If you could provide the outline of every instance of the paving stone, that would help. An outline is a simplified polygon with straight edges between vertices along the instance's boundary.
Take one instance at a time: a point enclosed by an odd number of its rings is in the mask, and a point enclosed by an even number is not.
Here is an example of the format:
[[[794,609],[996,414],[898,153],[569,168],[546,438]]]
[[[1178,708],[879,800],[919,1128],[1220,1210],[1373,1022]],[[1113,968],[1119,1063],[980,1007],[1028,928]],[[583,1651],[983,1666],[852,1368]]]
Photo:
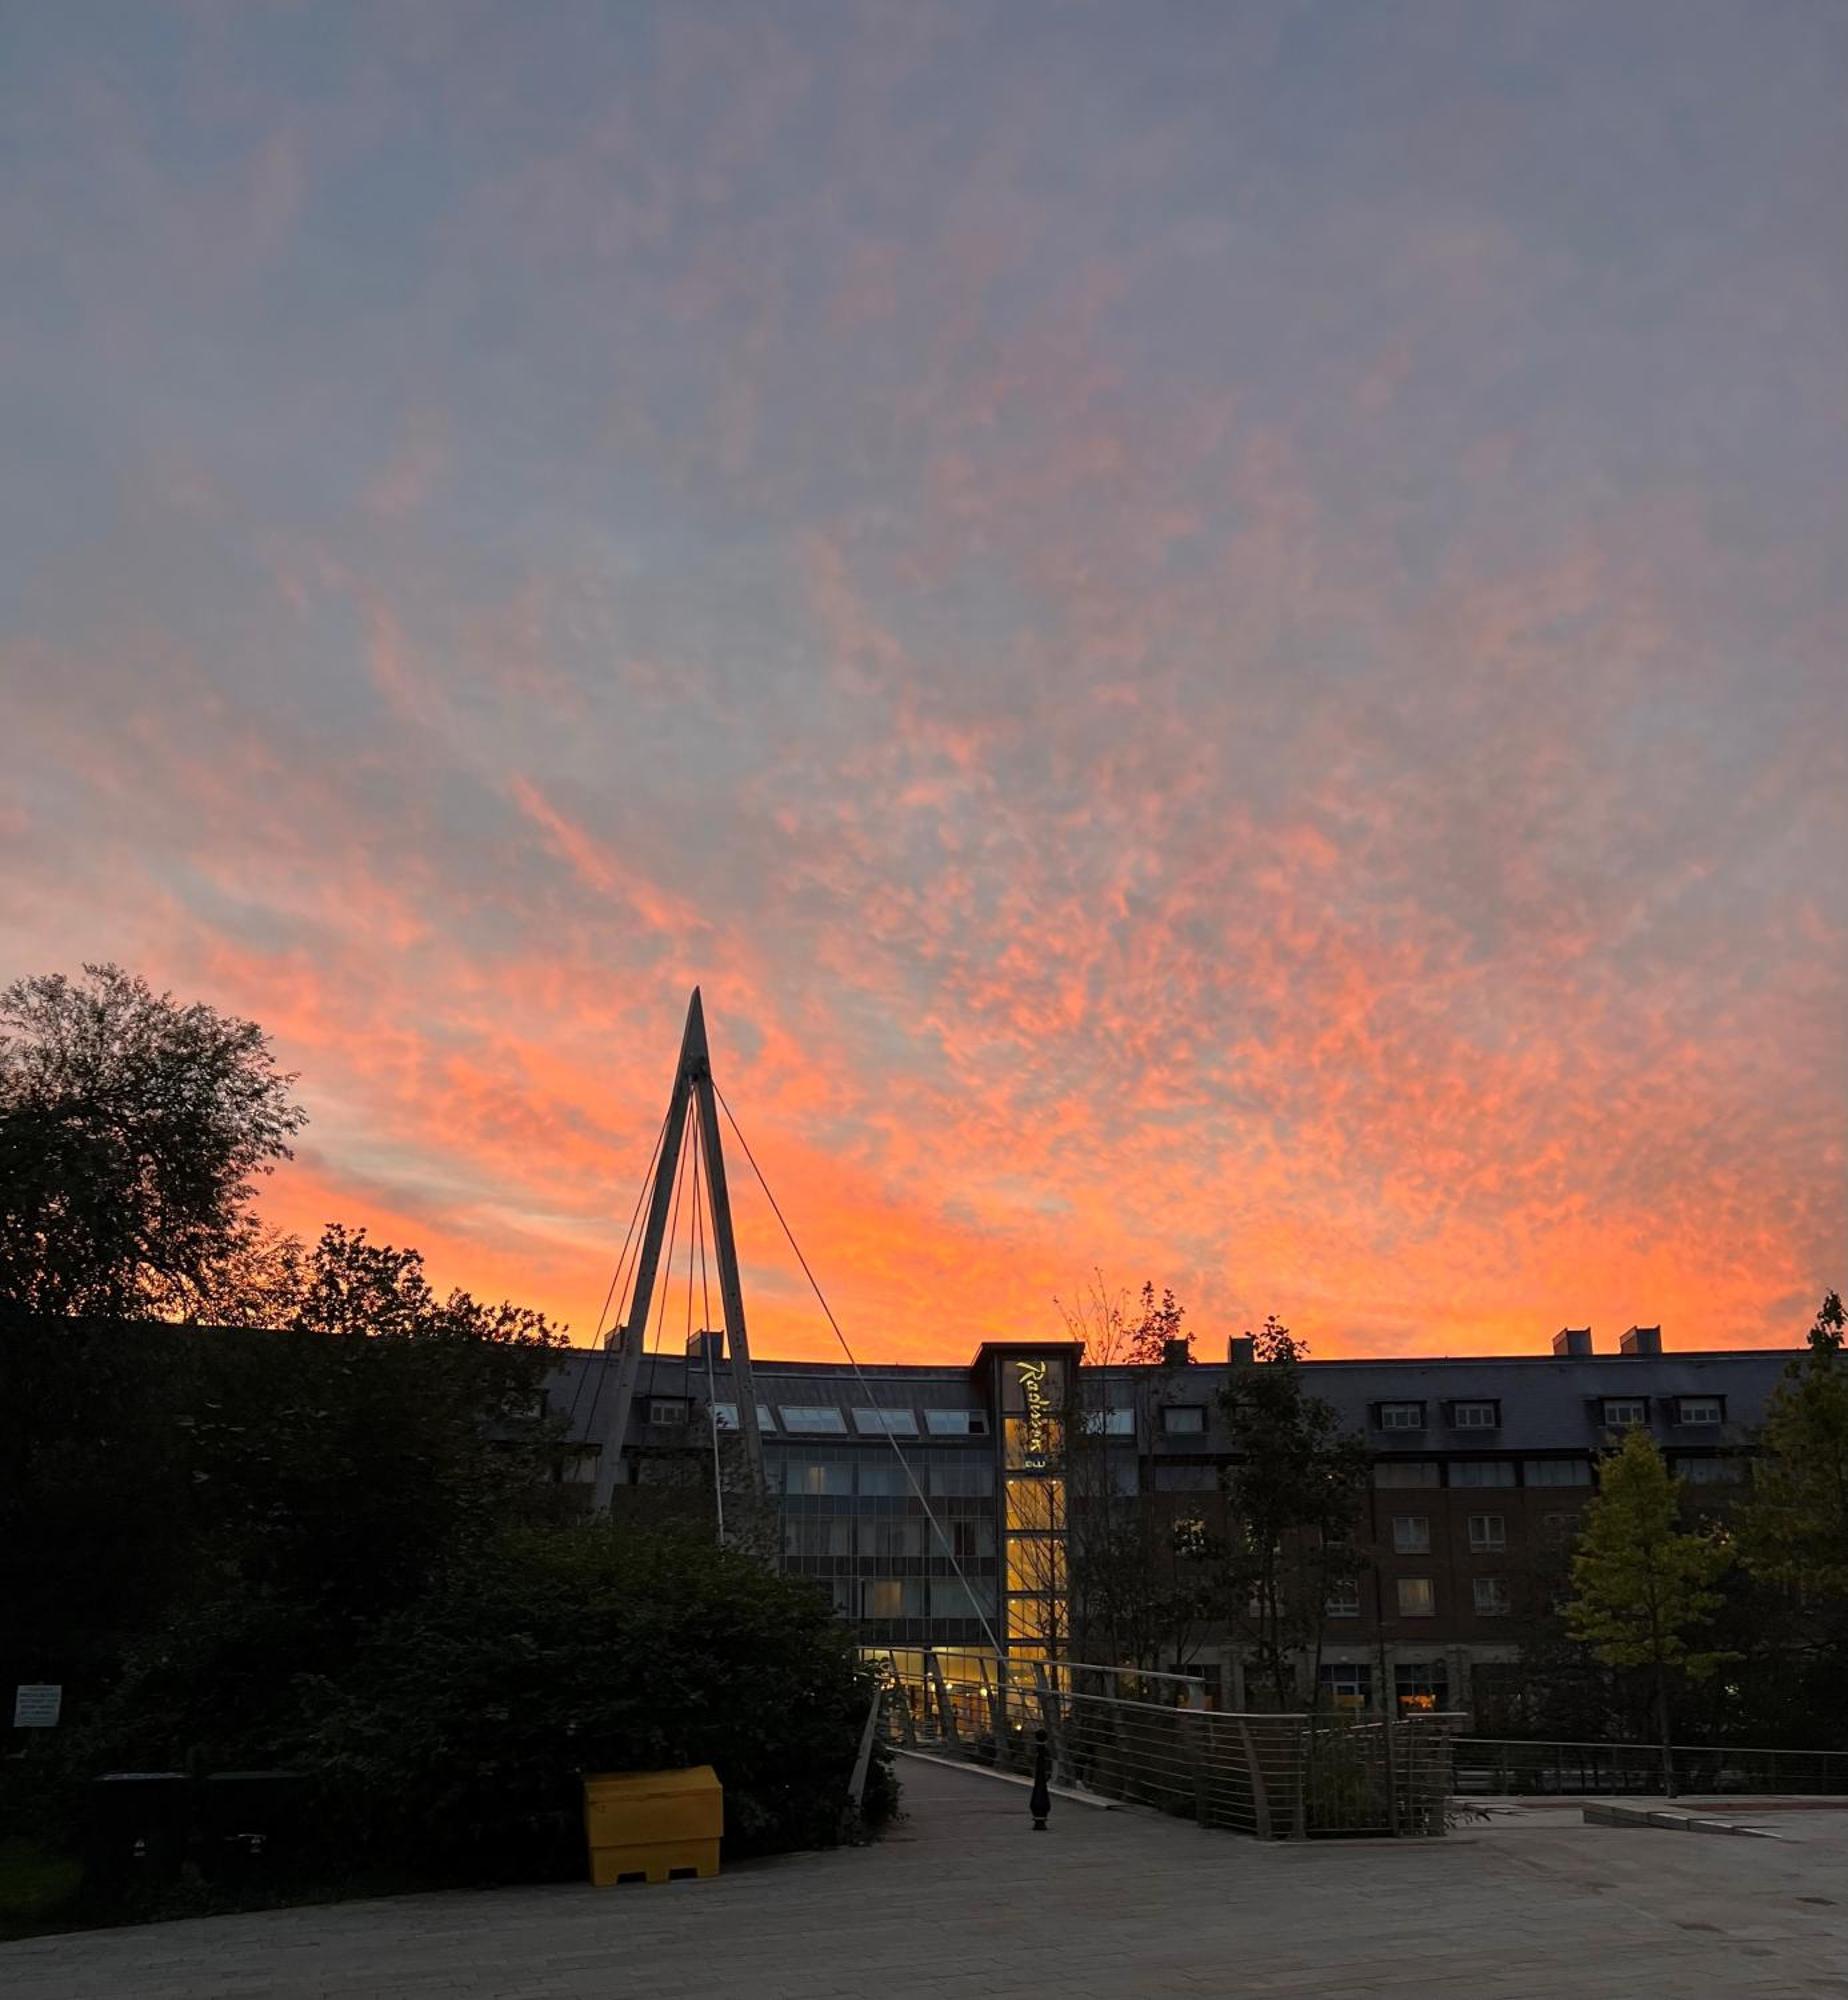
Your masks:
[[[12,2000],[616,2000],[707,2000],[735,1994],[758,2000],[984,2000],[1003,1995],[1239,1995],[1241,2000],[1617,2000],[1672,1990],[1719,2000],[1848,1996],[1847,1812],[1789,1814],[1779,1842],[1676,1839],[1587,1828],[1571,1813],[1513,1815],[1434,1841],[1265,1846],[1158,1816],[1055,1806],[1051,1831],[1035,1836],[1017,1790],[962,1770],[905,1762],[907,1821],[878,1847],[731,1866],[715,1881],[601,1891],[573,1885],[403,1898],[33,1940],[0,1947],[0,1992]]]

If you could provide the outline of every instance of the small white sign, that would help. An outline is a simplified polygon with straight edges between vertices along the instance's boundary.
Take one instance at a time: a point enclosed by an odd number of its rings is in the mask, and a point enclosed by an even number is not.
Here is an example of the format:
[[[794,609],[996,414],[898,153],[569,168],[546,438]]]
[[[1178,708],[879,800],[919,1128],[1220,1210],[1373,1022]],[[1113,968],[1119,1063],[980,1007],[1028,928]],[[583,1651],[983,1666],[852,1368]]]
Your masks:
[[[62,1691],[61,1684],[19,1684],[16,1689],[13,1724],[17,1728],[44,1728],[57,1726],[60,1718]]]

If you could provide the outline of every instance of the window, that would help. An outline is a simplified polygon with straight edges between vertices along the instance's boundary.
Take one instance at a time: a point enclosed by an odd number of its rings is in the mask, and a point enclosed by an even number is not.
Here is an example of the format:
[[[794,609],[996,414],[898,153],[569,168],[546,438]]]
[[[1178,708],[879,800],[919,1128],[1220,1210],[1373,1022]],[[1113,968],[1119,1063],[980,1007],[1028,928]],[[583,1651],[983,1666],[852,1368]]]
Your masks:
[[[1717,1397],[1681,1397],[1676,1400],[1676,1422],[1682,1425],[1718,1425],[1724,1421],[1724,1400]]]
[[[1135,1411],[1126,1407],[1085,1412],[1084,1429],[1090,1435],[1134,1437],[1135,1433]]]
[[[992,1618],[995,1614],[995,1592],[992,1584],[979,1579],[973,1581],[951,1578],[933,1578],[929,1584],[930,1616],[940,1619],[963,1619]]]
[[[648,1420],[651,1424],[672,1426],[686,1424],[688,1407],[686,1400],[675,1398],[651,1398],[648,1407]]]
[[[924,1520],[889,1516],[882,1518],[863,1519],[857,1523],[860,1556],[890,1560],[921,1557],[926,1553]]]
[[[1139,1469],[1135,1457],[1126,1453],[1113,1453],[1108,1455],[1105,1466],[1105,1485],[1109,1494],[1119,1497],[1134,1497],[1139,1491]]]
[[[1319,1667],[1318,1682],[1322,1697],[1334,1707],[1364,1709],[1371,1700],[1371,1667],[1365,1663],[1345,1663],[1325,1662]]]
[[[1513,1460],[1456,1461],[1449,1467],[1449,1484],[1453,1487],[1513,1487],[1516,1483],[1516,1469]]]
[[[1417,1554],[1428,1553],[1431,1547],[1429,1517],[1413,1517],[1395,1516],[1392,1523],[1393,1545],[1396,1554]]]
[[[1396,1581],[1398,1615],[1405,1618],[1434,1616],[1435,1611],[1435,1596],[1433,1582],[1427,1578],[1401,1578]]]
[[[1559,1544],[1568,1542],[1576,1536],[1580,1517],[1576,1513],[1550,1512],[1543,1515],[1541,1519],[1542,1534],[1550,1543]]]
[[[739,1406],[734,1402],[716,1402],[711,1405],[713,1420],[717,1428],[722,1431],[734,1431],[738,1430]],[[775,1430],[774,1416],[770,1406],[758,1403],[757,1412],[760,1432]]]
[[[903,1497],[911,1493],[912,1489],[905,1465],[888,1453],[875,1458],[870,1456],[857,1463],[857,1492],[863,1496]]]
[[[995,1523],[988,1517],[954,1518],[942,1524],[950,1538],[952,1550],[958,1562],[991,1560],[996,1556],[997,1540]],[[942,1542],[934,1533],[926,1544],[928,1554],[941,1554]]]
[[[1180,1560],[1203,1560],[1211,1551],[1211,1542],[1205,1521],[1196,1517],[1176,1520],[1173,1526],[1171,1546],[1174,1556]]]
[[[785,1461],[783,1490],[789,1495],[852,1495],[852,1467],[837,1460],[791,1458]]]
[[[1648,1401],[1643,1398],[1603,1398],[1602,1403],[1602,1423],[1608,1429],[1622,1429],[1646,1424],[1648,1420]]]
[[[1412,1430],[1423,1429],[1425,1424],[1425,1404],[1421,1401],[1380,1402],[1376,1407],[1376,1425],[1383,1430]]]
[[[1357,1618],[1360,1614],[1360,1588],[1357,1580],[1339,1580],[1330,1583],[1325,1604],[1325,1615],[1330,1618]]]
[[[1495,1400],[1454,1401],[1450,1407],[1450,1421],[1453,1428],[1486,1430],[1498,1428],[1500,1423],[1500,1403]]]
[[[1479,1577],[1473,1579],[1472,1588],[1475,1612],[1481,1616],[1506,1616],[1511,1608],[1511,1598],[1508,1580],[1502,1577]]]
[[[1678,1458],[1674,1466],[1675,1474],[1686,1483],[1696,1485],[1738,1483],[1745,1474],[1739,1460],[1721,1457],[1689,1458]]]
[[[979,1410],[947,1409],[926,1409],[924,1413],[927,1430],[932,1436],[978,1436],[987,1434],[988,1424],[986,1413]]]
[[[1523,1473],[1524,1483],[1530,1487],[1590,1487],[1593,1482],[1591,1462],[1584,1458],[1564,1459],[1530,1459],[1524,1462]]]
[[[994,1467],[991,1459],[970,1455],[932,1456],[928,1468],[929,1491],[935,1497],[986,1497],[992,1495],[994,1488]]]
[[[915,1412],[908,1408],[890,1408],[863,1406],[855,1406],[851,1412],[855,1430],[864,1435],[889,1435],[914,1436],[918,1433]]]
[[[1439,1483],[1439,1468],[1435,1461],[1388,1460],[1375,1463],[1373,1470],[1373,1483],[1376,1488],[1395,1488],[1436,1487]]]
[[[1401,1714],[1440,1711],[1448,1706],[1447,1664],[1441,1658],[1433,1661],[1399,1662],[1394,1669],[1395,1694]]]
[[[846,1423],[841,1411],[833,1406],[781,1406],[780,1415],[783,1429],[791,1433],[814,1434],[824,1433],[839,1434],[846,1432]]]
[[[853,1553],[854,1522],[845,1515],[812,1514],[789,1518],[784,1524],[785,1553],[792,1558],[850,1557]]]
[[[1503,1515],[1473,1514],[1468,1519],[1469,1546],[1473,1552],[1500,1551],[1506,1548],[1506,1521]]]
[[[1198,1435],[1204,1433],[1206,1412],[1204,1405],[1168,1405],[1162,1409],[1162,1426],[1166,1435]]]
[[[1209,1492],[1218,1490],[1218,1476],[1216,1468],[1210,1464],[1158,1463],[1154,1466],[1154,1486],[1157,1491]]]
[[[868,1619],[922,1618],[927,1615],[927,1586],[923,1578],[903,1579],[868,1578],[861,1581],[861,1617]]]

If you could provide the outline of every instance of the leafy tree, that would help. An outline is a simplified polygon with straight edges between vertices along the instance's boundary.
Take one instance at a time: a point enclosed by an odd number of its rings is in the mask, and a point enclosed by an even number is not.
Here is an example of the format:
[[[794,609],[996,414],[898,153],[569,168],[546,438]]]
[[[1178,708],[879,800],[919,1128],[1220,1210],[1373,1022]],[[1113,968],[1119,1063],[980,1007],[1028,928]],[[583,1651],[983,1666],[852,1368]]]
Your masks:
[[[113,965],[87,965],[79,982],[57,975],[21,980],[0,993],[0,1306],[60,1316],[204,1318],[225,1295],[227,1274],[258,1256],[264,1242],[252,1210],[256,1179],[289,1155],[288,1139],[305,1122],[259,1028],[199,1004],[184,1006]]]
[[[1844,1308],[1839,1294],[1827,1294],[1810,1331],[1807,1353],[1792,1365],[1770,1402],[1761,1436],[1753,1493],[1740,1522],[1740,1553],[1747,1568],[1761,1580],[1795,1591],[1806,1604],[1819,1609],[1848,1603],[1848,1361],[1843,1360]]]
[[[442,1587],[384,1624],[336,1685],[306,1690],[306,1754],[325,1772],[357,1838],[392,1852],[413,1844],[458,1867],[554,1871],[582,1867],[579,1779],[586,1772],[714,1764],[726,1792],[727,1840],[735,1852],[831,1843],[838,1835],[873,1681],[821,1592],[695,1534],[637,1533],[598,1520],[573,1529],[505,1536],[453,1571]]]
[[[1234,1525],[1227,1556],[1227,1584],[1239,1625],[1252,1636],[1257,1665],[1280,1709],[1291,1705],[1294,1657],[1310,1652],[1317,1667],[1327,1599],[1334,1584],[1357,1578],[1365,1563],[1356,1531],[1370,1467],[1364,1439],[1345,1429],[1334,1407],[1305,1390],[1300,1362],[1307,1350],[1273,1314],[1253,1338],[1255,1364],[1236,1370],[1222,1397],[1238,1457],[1228,1485]]]
[[[1184,1308],[1177,1304],[1173,1290],[1164,1287],[1158,1303],[1152,1281],[1145,1281],[1140,1294],[1138,1317],[1128,1330],[1128,1359],[1137,1364],[1156,1365],[1167,1362],[1173,1343],[1180,1342],[1191,1351],[1193,1334],[1183,1330]]]
[[[1712,1531],[1690,1531],[1682,1526],[1679,1487],[1649,1434],[1638,1426],[1629,1431],[1618,1451],[1605,1457],[1599,1493],[1585,1510],[1583,1531],[1572,1565],[1573,1596],[1566,1615],[1570,1631],[1608,1666],[1643,1670],[1651,1690],[1667,1789],[1673,1791],[1670,1684],[1678,1674],[1702,1680],[1714,1671],[1723,1656],[1696,1648],[1694,1637],[1722,1606],[1716,1584],[1733,1559],[1728,1544]]]

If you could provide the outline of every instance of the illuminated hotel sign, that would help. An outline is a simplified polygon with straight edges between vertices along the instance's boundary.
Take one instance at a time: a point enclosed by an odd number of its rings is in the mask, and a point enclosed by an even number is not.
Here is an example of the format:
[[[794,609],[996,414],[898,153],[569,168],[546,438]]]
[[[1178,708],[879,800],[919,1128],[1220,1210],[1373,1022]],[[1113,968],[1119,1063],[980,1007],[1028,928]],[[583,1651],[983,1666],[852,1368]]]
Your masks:
[[[1036,1359],[1015,1362],[1025,1415],[1020,1469],[1045,1472],[1051,1465],[1051,1403],[1047,1392],[1048,1360]]]

